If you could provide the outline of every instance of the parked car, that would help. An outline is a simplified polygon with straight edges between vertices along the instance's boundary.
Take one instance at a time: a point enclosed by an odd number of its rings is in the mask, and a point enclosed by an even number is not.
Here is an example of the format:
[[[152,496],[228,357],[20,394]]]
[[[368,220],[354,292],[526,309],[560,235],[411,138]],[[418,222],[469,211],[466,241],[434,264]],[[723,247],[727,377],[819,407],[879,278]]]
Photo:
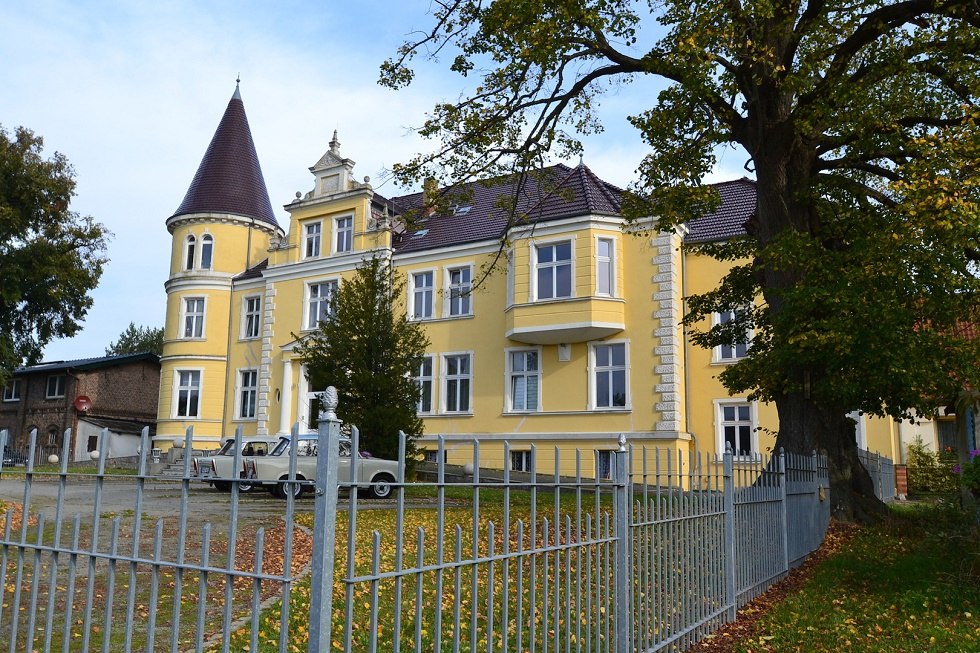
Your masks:
[[[2,459],[2,464],[4,467],[13,466],[26,466],[27,462],[27,457],[23,453],[12,450],[9,448],[4,448]]]
[[[274,496],[285,499],[290,491],[297,499],[305,491],[312,489],[316,476],[316,462],[318,446],[318,438],[316,434],[301,435],[297,446],[296,483],[289,483],[289,442],[281,442],[269,457],[261,458],[251,458],[245,462],[246,476],[256,484],[264,485]],[[358,473],[358,483],[365,484],[367,495],[377,499],[388,498],[392,493],[398,470],[398,462],[377,458],[362,452],[359,456],[357,467]],[[340,442],[338,477],[342,482],[350,478],[352,446],[350,439],[342,438]]]
[[[214,486],[218,491],[227,492],[231,490],[231,481],[215,479],[230,479],[236,477],[245,479],[244,466],[238,470],[233,470],[235,448],[235,438],[226,438],[221,448],[214,455],[197,457],[193,458],[193,468],[195,476],[200,480]],[[270,455],[283,438],[249,438],[240,440],[242,448],[241,455],[243,461],[249,457]],[[239,482],[239,493],[247,493],[253,489],[252,484],[245,482]]]

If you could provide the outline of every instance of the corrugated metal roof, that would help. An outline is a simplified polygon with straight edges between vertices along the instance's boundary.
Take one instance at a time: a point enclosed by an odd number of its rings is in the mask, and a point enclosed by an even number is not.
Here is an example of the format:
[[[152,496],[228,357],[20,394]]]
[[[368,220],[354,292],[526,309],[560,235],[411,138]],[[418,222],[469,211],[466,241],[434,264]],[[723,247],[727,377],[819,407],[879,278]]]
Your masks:
[[[185,196],[174,216],[198,213],[225,213],[255,219],[278,227],[271,205],[240,94],[237,87],[231,99]]]
[[[43,372],[51,372],[70,369],[79,370],[87,370],[120,365],[144,360],[159,363],[160,357],[154,353],[144,352],[139,353],[79,359],[64,361],[46,361],[33,366],[19,367],[14,370],[15,375]]]

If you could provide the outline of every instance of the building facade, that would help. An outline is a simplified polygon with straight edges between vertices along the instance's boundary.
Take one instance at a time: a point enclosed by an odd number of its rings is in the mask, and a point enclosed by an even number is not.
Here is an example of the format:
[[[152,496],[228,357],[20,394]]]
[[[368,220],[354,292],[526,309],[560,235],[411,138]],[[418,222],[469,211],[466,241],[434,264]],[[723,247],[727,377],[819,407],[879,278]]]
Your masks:
[[[0,402],[0,430],[7,429],[10,449],[27,453],[31,430],[38,430],[36,459],[42,460],[51,454],[61,455],[64,433],[71,428],[72,439],[68,447],[74,461],[87,460],[89,452],[100,446],[99,437],[104,428],[110,431],[109,456],[116,457],[135,455],[139,444],[138,434],[144,426],[155,426],[161,367],[158,356],[150,352],[97,358],[51,362],[16,369],[5,387]]]
[[[311,189],[286,205],[282,224],[275,218],[265,187],[237,88],[182,204],[167,221],[173,243],[156,446],[166,447],[190,426],[203,447],[241,426],[246,435],[286,434],[293,423],[311,424],[311,390],[294,347],[330,315],[333,294],[362,261],[373,256],[389,257],[408,283],[400,304],[412,319],[422,322],[432,345],[418,374],[426,436],[418,444],[431,457],[441,436],[450,462],[468,462],[474,438],[482,441],[482,466],[526,469],[533,463],[539,471],[560,471],[604,476],[620,436],[685,460],[692,450],[716,455],[728,444],[749,456],[771,450],[776,421],[774,408],[728,395],[716,377],[720,370],[746,353],[743,346],[706,351],[691,346],[681,323],[686,295],[712,288],[725,272],[722,263],[687,252],[686,244],[735,236],[754,211],[754,182],[744,179],[717,185],[723,203],[715,213],[669,233],[650,233],[651,223],[628,226],[620,214],[621,190],[599,179],[587,166],[554,166],[526,179],[503,179],[445,194],[434,209],[424,192],[389,199],[375,192],[367,179],[356,181],[353,161],[342,154],[336,131],[325,154],[311,168]],[[867,424],[866,437],[890,451],[897,436],[890,423]],[[503,441],[511,448],[505,461]]]

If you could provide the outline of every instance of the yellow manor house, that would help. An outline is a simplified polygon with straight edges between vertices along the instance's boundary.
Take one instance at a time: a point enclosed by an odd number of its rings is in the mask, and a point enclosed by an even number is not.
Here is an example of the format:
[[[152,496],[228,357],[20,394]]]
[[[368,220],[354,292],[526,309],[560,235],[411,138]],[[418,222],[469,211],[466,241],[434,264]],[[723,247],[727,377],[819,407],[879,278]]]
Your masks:
[[[729,396],[716,377],[722,367],[745,355],[745,345],[704,350],[691,345],[681,324],[685,296],[712,288],[724,274],[724,264],[686,251],[685,245],[733,237],[755,210],[755,184],[746,178],[716,185],[723,201],[718,211],[671,233],[631,234],[619,214],[621,190],[597,178],[584,164],[547,168],[547,185],[531,178],[516,200],[529,222],[506,233],[507,215],[497,198],[514,196],[514,186],[473,184],[464,202],[414,221],[409,231],[400,217],[422,205],[423,193],[387,199],[354,178],[352,160],[343,156],[335,132],[327,151],[311,168],[313,189],[287,204],[282,226],[272,208],[237,87],[181,205],[165,223],[173,238],[155,446],[167,449],[193,425],[195,446],[212,447],[241,424],[246,437],[288,433],[293,423],[315,426],[308,380],[294,352],[296,343],[330,315],[332,295],[365,257],[389,256],[408,282],[403,303],[411,319],[423,322],[432,345],[418,373],[426,435],[417,444],[433,458],[439,436],[445,437],[448,462],[470,462],[474,437],[481,441],[481,467],[529,469],[532,444],[538,446],[537,472],[553,473],[557,445],[562,473],[604,476],[621,433],[632,443],[672,452],[718,454],[729,443],[743,455],[769,452],[777,425],[774,407]],[[858,417],[860,445],[896,459],[900,436],[895,423]],[[499,252],[502,234],[508,238],[501,269],[470,291],[487,265]],[[509,461],[503,461],[503,441],[511,446]]]

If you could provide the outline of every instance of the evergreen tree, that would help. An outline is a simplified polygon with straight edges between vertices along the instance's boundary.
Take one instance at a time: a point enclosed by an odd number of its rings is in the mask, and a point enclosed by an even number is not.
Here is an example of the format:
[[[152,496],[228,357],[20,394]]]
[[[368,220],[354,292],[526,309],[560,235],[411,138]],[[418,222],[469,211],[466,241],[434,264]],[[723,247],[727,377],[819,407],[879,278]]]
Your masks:
[[[341,284],[333,303],[331,318],[321,322],[317,330],[302,342],[297,351],[306,368],[311,387],[321,390],[330,384],[337,389],[339,398],[337,415],[345,424],[359,427],[361,449],[383,458],[397,459],[399,447],[399,430],[408,436],[407,456],[410,460],[415,454],[414,440],[423,434],[423,423],[416,413],[420,395],[416,378],[429,341],[421,324],[408,319],[403,300],[406,283],[395,276],[389,260],[375,257],[362,263],[351,278]]]
[[[131,322],[115,342],[111,342],[105,351],[106,356],[112,356],[148,352],[162,355],[164,334],[164,328],[158,328],[138,326]]]
[[[980,108],[980,14],[976,0],[665,0],[558,0],[551,2],[462,0],[434,5],[434,26],[382,67],[382,83],[396,88],[412,82],[414,56],[444,57],[461,76],[479,76],[468,96],[437,105],[419,132],[438,141],[435,151],[394,167],[403,182],[435,177],[443,188],[476,177],[537,169],[553,151],[564,158],[582,151],[579,135],[602,131],[595,109],[609,88],[628,98],[628,83],[645,77],[660,85],[652,95],[635,91],[636,110],[629,120],[652,150],[639,164],[627,217],[657,216],[657,228],[668,230],[717,206],[718,196],[699,181],[714,168],[719,148],[738,146],[757,180],[757,210],[746,237],[705,250],[736,264],[717,292],[691,298],[691,324],[716,311],[736,310],[737,319],[700,334],[699,345],[729,344],[749,327],[755,333],[749,355],[720,375],[729,390],[775,403],[780,417],[776,446],[801,453],[820,448],[829,454],[834,510],[837,517],[862,519],[883,509],[857,457],[851,410],[903,418],[947,402],[958,386],[980,384],[979,345],[962,337],[956,325],[976,320],[980,297]]]
[[[43,139],[22,126],[10,134],[0,126],[0,384],[4,383],[15,366],[37,362],[45,345],[53,339],[75,335],[93,301],[89,293],[96,287],[107,259],[105,255],[109,234],[104,226],[69,209],[70,202],[75,193],[74,170],[63,155],[56,153],[49,159],[43,158]]]

